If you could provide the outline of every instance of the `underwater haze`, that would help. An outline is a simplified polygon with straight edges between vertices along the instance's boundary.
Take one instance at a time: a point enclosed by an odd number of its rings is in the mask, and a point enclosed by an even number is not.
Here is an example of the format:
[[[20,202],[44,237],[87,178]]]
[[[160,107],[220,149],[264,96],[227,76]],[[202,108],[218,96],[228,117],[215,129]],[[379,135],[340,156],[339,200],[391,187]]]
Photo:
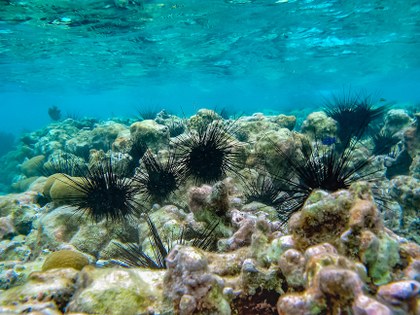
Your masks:
[[[0,96],[2,111],[0,131],[16,134],[43,126],[50,122],[47,112],[51,106],[57,106],[65,113],[102,118],[134,115],[139,107],[160,107],[179,114],[191,114],[200,108],[230,108],[242,113],[265,111],[288,112],[292,109],[320,107],[324,96],[350,86],[373,92],[390,101],[417,103],[420,99],[418,92],[420,84],[420,2],[415,0],[399,1],[380,1],[254,0],[168,1],[114,0],[78,0],[74,1],[54,0],[1,0],[0,6]]]

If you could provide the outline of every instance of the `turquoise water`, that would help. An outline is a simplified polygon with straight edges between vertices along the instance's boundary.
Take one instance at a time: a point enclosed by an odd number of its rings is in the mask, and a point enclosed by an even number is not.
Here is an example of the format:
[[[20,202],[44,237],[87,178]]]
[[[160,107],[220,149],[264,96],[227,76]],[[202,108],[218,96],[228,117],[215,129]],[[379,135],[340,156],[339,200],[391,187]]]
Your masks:
[[[420,314],[420,53],[420,0],[176,0],[0,0],[0,271],[0,314],[191,314],[250,315],[301,314]],[[153,109],[153,117],[139,116]]]
[[[157,106],[180,112],[191,113],[202,107],[230,107],[247,113],[269,109],[280,111],[319,106],[323,95],[347,86],[359,87],[380,93],[382,97],[400,102],[420,102],[417,88],[420,82],[420,48],[419,1],[276,1],[228,0],[222,1],[95,1],[9,0],[0,2],[0,89],[2,112],[0,131],[9,131],[16,134],[43,126],[50,121],[46,110],[53,105],[59,106],[62,111],[103,118],[116,115],[133,115],[140,106]]]

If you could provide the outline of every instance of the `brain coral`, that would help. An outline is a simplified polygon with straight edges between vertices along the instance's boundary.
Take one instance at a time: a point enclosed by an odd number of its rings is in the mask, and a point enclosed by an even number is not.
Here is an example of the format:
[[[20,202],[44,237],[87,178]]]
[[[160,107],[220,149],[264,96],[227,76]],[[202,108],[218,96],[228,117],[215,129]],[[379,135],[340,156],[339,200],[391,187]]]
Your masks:
[[[42,271],[45,271],[56,268],[73,268],[77,270],[81,270],[85,266],[89,264],[88,260],[83,254],[70,250],[59,250],[61,251],[54,252],[48,256],[44,263],[42,267]]]

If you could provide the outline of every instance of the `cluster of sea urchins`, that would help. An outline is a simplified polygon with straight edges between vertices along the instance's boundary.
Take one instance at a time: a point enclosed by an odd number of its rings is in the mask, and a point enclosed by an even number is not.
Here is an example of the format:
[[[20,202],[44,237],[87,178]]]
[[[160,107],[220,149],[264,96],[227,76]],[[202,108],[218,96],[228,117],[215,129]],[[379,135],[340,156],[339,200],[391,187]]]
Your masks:
[[[245,195],[247,201],[258,201],[276,208],[280,219],[284,225],[293,213],[300,210],[312,191],[319,189],[331,192],[349,188],[352,183],[358,180],[373,181],[378,178],[377,173],[382,169],[378,168],[370,168],[373,157],[363,158],[355,156],[355,151],[370,124],[375,120],[381,118],[389,107],[388,103],[377,107],[373,102],[371,97],[360,94],[351,95],[349,92],[341,97],[335,96],[327,102],[325,112],[338,122],[339,143],[323,143],[317,136],[315,131],[315,140],[311,142],[308,138],[302,140],[300,151],[300,158],[296,156],[295,152],[286,152],[274,144],[283,164],[276,169],[286,169],[288,173],[280,172],[272,172],[267,175],[261,176],[255,181],[247,184]],[[391,147],[398,142],[396,138],[380,133],[372,137],[374,145],[372,154],[383,154],[389,152]],[[378,143],[384,141],[390,141],[381,151]],[[382,196],[377,196],[379,205],[383,202]],[[392,137],[392,141],[388,140]]]
[[[141,163],[135,165],[136,172],[134,176],[128,176],[133,170],[122,175],[114,171],[111,159],[92,170],[87,170],[81,178],[74,179],[68,175],[68,181],[79,193],[69,197],[64,201],[98,222],[102,220],[121,220],[139,212],[145,215],[137,195],[154,202],[163,202],[188,179],[192,179],[195,183],[212,183],[223,179],[230,173],[237,174],[241,168],[238,159],[238,149],[241,143],[233,137],[234,123],[217,120],[210,124],[177,137],[176,151],[170,151],[166,160],[162,162],[141,142],[137,141],[133,148],[137,159],[141,153]],[[285,224],[292,214],[300,209],[313,190],[320,189],[332,192],[349,187],[353,181],[370,178],[378,171],[367,170],[372,158],[355,158],[354,151],[370,123],[384,113],[388,106],[375,107],[370,101],[370,97],[346,96],[342,98],[336,97],[327,104],[326,113],[338,121],[340,142],[326,145],[316,139],[312,142],[308,139],[302,141],[297,159],[293,153],[287,153],[278,148],[277,152],[281,158],[283,164],[281,168],[289,170],[287,174],[271,172],[268,175],[264,169],[258,179],[244,184],[246,202],[256,201],[273,206],[277,209],[281,221]],[[356,116],[358,123],[348,129],[347,121],[356,121]],[[148,220],[149,227],[153,233],[153,223]],[[157,239],[155,246],[160,246]]]
[[[162,241],[158,231],[144,208],[143,204],[138,197],[155,202],[164,202],[186,179],[190,178],[196,182],[209,183],[223,179],[229,171],[236,171],[238,166],[235,159],[237,149],[239,144],[229,133],[230,127],[222,121],[216,121],[205,128],[201,128],[178,139],[178,153],[170,151],[167,160],[162,163],[138,138],[133,143],[133,150],[135,157],[143,152],[137,171],[134,176],[126,176],[133,172],[133,165],[129,164],[130,170],[116,171],[110,158],[90,169],[83,170],[79,167],[77,173],[80,177],[74,177],[67,173],[70,163],[62,164],[63,168],[58,172],[64,174],[65,180],[58,179],[72,187],[73,193],[60,200],[98,223],[104,219],[108,222],[121,221],[135,215],[143,217],[147,223],[152,237],[151,244],[154,249],[153,257],[145,253],[139,244],[123,245],[117,245],[120,255],[128,266],[147,266],[151,268],[165,268],[165,263],[164,259],[174,243],[181,244],[186,243],[185,235],[189,236],[191,245],[205,249],[211,249],[215,247],[214,232],[218,222],[207,226],[203,231],[183,230],[181,234],[167,242]]]
[[[141,162],[129,164],[129,170],[116,171],[110,158],[91,169],[83,169],[70,161],[54,166],[54,171],[66,174],[67,180],[63,182],[72,186],[77,193],[65,197],[62,202],[75,207],[77,211],[81,211],[97,222],[103,219],[110,220],[120,220],[137,212],[136,209],[141,207],[135,196],[139,195],[154,202],[164,202],[183,183],[190,177],[194,182],[205,183],[212,183],[222,179],[230,172],[237,172],[239,168],[236,158],[237,150],[239,143],[231,134],[229,125],[221,121],[216,121],[206,127],[191,131],[187,134],[178,137],[177,151],[169,151],[167,159],[163,162],[155,156],[140,139],[134,139],[130,153]],[[79,177],[73,178],[74,173]],[[135,173],[133,177],[129,175]]]

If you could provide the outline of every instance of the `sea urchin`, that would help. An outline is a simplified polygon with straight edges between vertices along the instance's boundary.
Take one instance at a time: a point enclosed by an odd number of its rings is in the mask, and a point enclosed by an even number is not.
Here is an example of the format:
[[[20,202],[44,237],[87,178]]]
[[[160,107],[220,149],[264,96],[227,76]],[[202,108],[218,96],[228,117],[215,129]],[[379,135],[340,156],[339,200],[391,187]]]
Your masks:
[[[139,242],[133,243],[129,242],[124,236],[122,239],[127,244],[123,245],[119,243],[114,243],[117,247],[117,254],[123,262],[126,267],[144,267],[154,269],[166,269],[166,257],[175,244],[184,245],[190,245],[205,250],[210,250],[215,249],[217,240],[215,236],[215,231],[219,223],[217,221],[209,225],[202,231],[197,231],[182,228],[178,235],[171,234],[166,238],[162,238],[158,230],[148,214],[144,212],[144,216],[150,232],[149,242],[151,246],[152,252],[151,254],[146,253]],[[192,241],[187,241],[186,237],[187,233],[192,239]],[[136,238],[139,239],[137,230]]]
[[[142,166],[139,173],[133,178],[139,188],[139,192],[146,196],[147,199],[151,199],[158,202],[166,199],[173,192],[177,189],[183,178],[183,175],[180,164],[175,160],[175,154],[171,152],[166,162],[162,163],[154,157],[153,153],[149,150],[147,150],[142,159]]]
[[[280,192],[279,188],[268,175],[264,175],[260,174],[257,178],[253,179],[248,182],[244,182],[244,189],[245,187],[244,195],[246,203],[257,202],[276,208],[278,208],[282,202],[282,201],[279,197]]]
[[[299,210],[312,192],[317,189],[333,192],[343,189],[347,189],[353,182],[363,179],[367,179],[372,175],[379,171],[379,169],[367,169],[371,162],[372,158],[355,158],[354,151],[358,141],[354,140],[347,143],[345,147],[338,151],[335,145],[329,146],[322,145],[317,141],[312,145],[308,140],[304,140],[302,144],[302,158],[296,159],[292,156],[278,149],[278,153],[286,164],[289,171],[287,175],[271,175],[277,183],[278,182],[283,193],[282,200],[283,203],[278,210],[280,218],[283,222],[287,221],[293,213]]]
[[[351,90],[341,96],[333,95],[331,100],[326,100],[324,110],[328,116],[337,121],[338,125],[338,136],[343,144],[347,143],[354,137],[359,140],[362,137],[368,126],[371,122],[383,116],[385,112],[389,109],[390,105],[388,104],[376,106],[371,95],[362,92],[354,93]]]
[[[187,177],[193,178],[196,182],[209,183],[223,179],[230,170],[234,172],[239,169],[238,154],[239,143],[230,133],[233,125],[225,126],[223,121],[215,121],[205,127],[199,128],[198,132],[192,131],[186,136],[182,138],[179,144],[181,159],[180,159],[184,172]]]
[[[64,174],[67,180],[62,180],[62,182],[70,186],[76,192],[65,197],[61,200],[69,205],[74,207],[79,211],[87,215],[97,223],[104,219],[108,221],[121,220],[138,212],[138,205],[134,198],[137,193],[137,189],[132,183],[132,179],[121,177],[113,171],[111,160],[110,159],[105,162],[101,163],[93,169],[88,169],[83,177],[73,177]]]

